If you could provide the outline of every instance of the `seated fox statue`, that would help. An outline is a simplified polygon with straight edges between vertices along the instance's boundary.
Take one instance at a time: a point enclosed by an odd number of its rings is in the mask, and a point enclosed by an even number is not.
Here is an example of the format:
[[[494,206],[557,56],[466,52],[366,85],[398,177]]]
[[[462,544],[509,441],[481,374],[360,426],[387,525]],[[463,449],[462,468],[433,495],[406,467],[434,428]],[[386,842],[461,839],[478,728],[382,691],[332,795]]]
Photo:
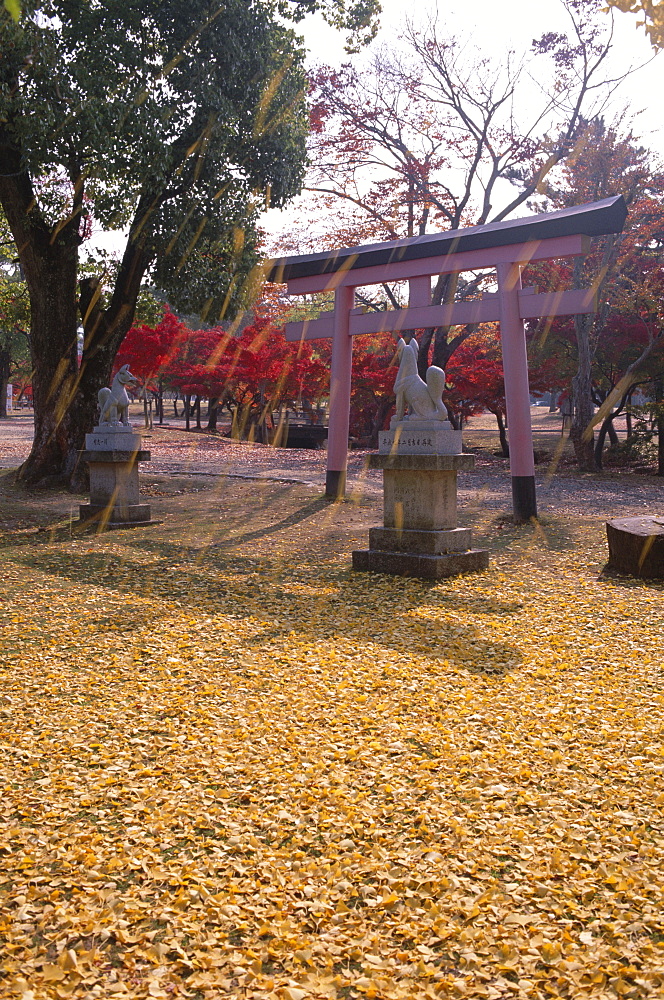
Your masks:
[[[98,391],[98,400],[100,411],[100,425],[106,425],[126,427],[130,427],[128,416],[129,399],[125,386],[139,381],[129,370],[129,364],[122,366],[113,379],[111,388],[105,387]]]
[[[448,417],[447,409],[441,400],[445,385],[445,372],[437,366],[430,366],[426,373],[426,382],[419,376],[417,364],[419,345],[414,337],[407,343],[401,338],[398,343],[397,348],[399,359],[399,367],[394,386],[396,397],[396,422],[409,418],[446,421]]]

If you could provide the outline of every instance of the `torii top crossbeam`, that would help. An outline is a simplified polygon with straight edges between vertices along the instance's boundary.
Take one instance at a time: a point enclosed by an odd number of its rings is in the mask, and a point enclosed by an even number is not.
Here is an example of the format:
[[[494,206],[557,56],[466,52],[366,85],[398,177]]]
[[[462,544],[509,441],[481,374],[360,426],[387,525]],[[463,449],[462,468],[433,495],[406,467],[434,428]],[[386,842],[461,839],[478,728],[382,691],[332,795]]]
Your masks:
[[[603,201],[521,219],[321,253],[293,256],[269,261],[267,280],[287,283],[289,295],[335,290],[335,309],[315,320],[286,325],[286,337],[291,340],[332,337],[332,353],[328,447],[327,495],[336,497],[345,491],[353,335],[388,330],[412,329],[500,320],[508,422],[510,429],[510,459],[515,517],[521,521],[536,516],[536,504],[526,348],[523,319],[596,311],[594,289],[537,295],[521,289],[521,267],[533,261],[581,255],[589,251],[590,237],[616,233],[622,229],[628,211],[621,195]],[[470,302],[431,306],[431,276],[490,268],[497,270],[498,293]],[[409,308],[360,316],[353,311],[355,287],[401,279],[409,281]]]

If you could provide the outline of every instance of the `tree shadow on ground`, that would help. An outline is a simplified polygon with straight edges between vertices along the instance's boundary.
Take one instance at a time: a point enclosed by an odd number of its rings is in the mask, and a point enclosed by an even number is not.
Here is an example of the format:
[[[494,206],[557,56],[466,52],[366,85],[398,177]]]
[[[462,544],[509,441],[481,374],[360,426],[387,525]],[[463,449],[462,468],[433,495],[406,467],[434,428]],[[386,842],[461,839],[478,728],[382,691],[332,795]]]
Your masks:
[[[501,514],[493,518],[473,534],[479,542],[490,546],[497,553],[510,550],[517,544],[534,541],[541,542],[543,548],[555,552],[572,551],[578,547],[578,541],[566,519],[543,516],[529,523],[523,524],[516,523],[512,515]]]
[[[608,561],[597,576],[597,580],[605,585],[623,589],[638,590],[645,588],[664,591],[664,579],[637,577],[621,573],[610,566]]]
[[[170,495],[157,513],[165,518],[161,525],[97,534],[96,526],[83,527],[62,516],[72,500],[62,496],[58,522],[0,535],[0,547],[12,562],[85,588],[92,585],[90,604],[99,604],[105,619],[103,631],[114,631],[114,594],[121,606],[125,594],[206,615],[218,613],[240,621],[250,616],[262,626],[256,643],[277,642],[297,629],[304,642],[315,648],[319,643],[370,643],[452,662],[474,672],[504,672],[522,661],[518,648],[490,639],[492,622],[523,613],[522,601],[503,597],[489,586],[455,586],[456,580],[434,582],[351,572],[350,550],[366,546],[368,527],[380,521],[380,499],[361,504],[354,500],[332,503],[300,484],[252,483],[228,479],[191,497],[171,476],[163,485]],[[469,615],[472,621],[461,624],[461,615]],[[119,620],[117,634],[127,631]],[[144,626],[134,618],[138,631]]]
[[[57,550],[40,545],[20,549],[13,561],[40,572],[67,579],[80,586],[92,585],[120,598],[127,593],[166,605],[172,602],[186,606],[188,614],[221,614],[240,621],[248,617],[262,626],[257,636],[246,640],[247,652],[266,643],[277,643],[296,631],[304,645],[373,645],[379,648],[407,649],[409,653],[446,661],[474,673],[499,674],[518,666],[522,659],[520,650],[508,644],[488,639],[492,618],[520,614],[521,603],[490,599],[486,595],[458,594],[444,584],[351,572],[347,565],[322,568],[318,565],[301,563],[294,576],[292,566],[285,566],[278,561],[209,549],[202,554],[186,546],[123,533],[114,536],[114,552]],[[459,611],[478,615],[476,625],[460,624]],[[107,609],[103,631],[113,631],[113,615]],[[118,623],[118,630],[126,631],[124,620]],[[145,553],[153,558],[146,565]]]

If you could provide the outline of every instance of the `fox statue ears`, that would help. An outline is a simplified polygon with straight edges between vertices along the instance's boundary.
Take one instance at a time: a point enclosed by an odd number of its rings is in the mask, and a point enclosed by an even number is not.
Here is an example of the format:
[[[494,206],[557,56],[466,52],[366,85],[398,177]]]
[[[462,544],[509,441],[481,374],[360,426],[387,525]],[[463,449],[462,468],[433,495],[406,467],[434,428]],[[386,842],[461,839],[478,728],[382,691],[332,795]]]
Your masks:
[[[122,366],[119,371],[121,372],[124,371],[129,371],[129,364],[126,364]]]
[[[417,357],[419,350],[419,344],[413,336],[408,344],[402,337],[399,340],[397,345],[398,353],[400,356],[402,352],[406,347],[409,347]]]

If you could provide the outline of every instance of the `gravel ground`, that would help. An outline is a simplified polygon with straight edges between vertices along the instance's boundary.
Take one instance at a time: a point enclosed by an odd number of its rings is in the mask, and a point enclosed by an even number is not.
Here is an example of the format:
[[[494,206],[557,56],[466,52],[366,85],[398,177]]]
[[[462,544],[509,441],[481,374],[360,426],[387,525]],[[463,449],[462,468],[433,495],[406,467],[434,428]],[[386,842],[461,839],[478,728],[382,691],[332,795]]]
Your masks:
[[[173,473],[197,475],[225,475],[237,477],[299,482],[322,488],[325,481],[326,453],[322,451],[291,449],[278,449],[201,434],[194,434],[168,427],[155,429],[144,435],[144,445],[152,452],[152,461],[141,466],[144,475]],[[538,507],[541,514],[556,512],[577,515],[595,515],[606,518],[651,512],[664,513],[664,479],[630,473],[578,474],[572,469],[555,470],[543,464],[536,469]],[[477,455],[475,472],[459,475],[459,506],[509,511],[511,507],[511,486],[507,461],[481,452]],[[20,415],[0,423],[0,467],[9,468],[18,465],[28,454],[32,437],[32,418]],[[381,473],[364,470],[367,451],[352,451],[349,456],[348,482],[350,493],[372,496],[381,494]]]

